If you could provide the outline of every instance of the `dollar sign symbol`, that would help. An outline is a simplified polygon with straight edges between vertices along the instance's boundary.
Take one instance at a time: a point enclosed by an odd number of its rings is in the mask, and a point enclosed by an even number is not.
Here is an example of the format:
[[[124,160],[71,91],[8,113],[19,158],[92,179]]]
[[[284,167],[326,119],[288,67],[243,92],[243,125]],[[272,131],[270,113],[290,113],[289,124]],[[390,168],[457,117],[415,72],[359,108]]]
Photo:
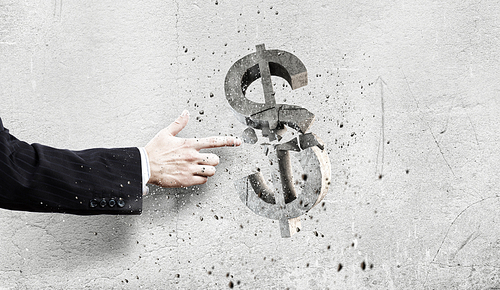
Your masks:
[[[248,126],[246,131],[248,135],[255,135],[254,141],[256,141],[255,129],[261,130],[263,136],[272,141],[281,141],[281,137],[286,129],[285,125],[298,131],[300,135],[287,142],[275,144],[268,155],[272,171],[271,177],[272,185],[267,184],[261,172],[254,173],[236,181],[235,185],[241,199],[255,214],[280,221],[281,237],[289,237],[300,230],[300,217],[321,201],[328,191],[330,176],[330,162],[323,143],[312,133],[306,133],[314,120],[314,114],[299,106],[276,103],[271,76],[278,76],[286,80],[290,85],[294,89],[307,85],[307,70],[301,61],[294,55],[288,52],[279,50],[266,50],[265,45],[256,45],[256,52],[248,55],[235,62],[226,75],[225,84],[226,98],[233,109],[239,121]],[[303,174],[304,185],[299,195],[294,186],[292,166],[289,151],[297,151]],[[254,102],[245,97],[246,91],[250,84],[261,77],[264,94],[265,102],[261,103]]]

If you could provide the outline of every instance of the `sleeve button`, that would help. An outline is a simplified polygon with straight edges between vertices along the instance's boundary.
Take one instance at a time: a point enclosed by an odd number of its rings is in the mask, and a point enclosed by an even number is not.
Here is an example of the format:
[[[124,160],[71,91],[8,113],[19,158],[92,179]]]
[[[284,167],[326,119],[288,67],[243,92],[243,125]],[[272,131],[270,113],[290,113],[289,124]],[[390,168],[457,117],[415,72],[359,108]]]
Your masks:
[[[116,203],[115,199],[110,199],[108,203],[109,207],[113,207],[117,204]]]
[[[106,200],[104,199],[103,198],[100,202],[100,206],[103,207],[105,207],[107,204]]]
[[[118,207],[123,208],[125,205],[125,201],[121,198],[119,199],[118,199],[117,203]]]
[[[90,202],[90,207],[93,208],[97,207],[98,205],[98,201],[96,199],[92,199]]]

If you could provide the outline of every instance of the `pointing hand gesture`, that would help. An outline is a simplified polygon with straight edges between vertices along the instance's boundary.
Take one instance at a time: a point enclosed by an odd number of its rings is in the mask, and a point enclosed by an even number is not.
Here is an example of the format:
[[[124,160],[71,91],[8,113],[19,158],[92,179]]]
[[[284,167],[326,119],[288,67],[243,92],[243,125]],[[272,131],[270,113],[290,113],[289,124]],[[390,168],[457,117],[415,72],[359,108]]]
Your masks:
[[[234,137],[222,137],[192,138],[180,138],[175,136],[187,125],[189,118],[189,114],[186,109],[175,121],[166,128],[160,131],[145,147],[150,163],[151,176],[148,182],[163,187],[184,187],[206,183],[208,177],[213,176],[216,172],[215,167],[219,162],[219,157],[211,153],[204,153],[198,152],[202,149],[214,148],[228,146],[237,146],[241,145],[241,140]]]

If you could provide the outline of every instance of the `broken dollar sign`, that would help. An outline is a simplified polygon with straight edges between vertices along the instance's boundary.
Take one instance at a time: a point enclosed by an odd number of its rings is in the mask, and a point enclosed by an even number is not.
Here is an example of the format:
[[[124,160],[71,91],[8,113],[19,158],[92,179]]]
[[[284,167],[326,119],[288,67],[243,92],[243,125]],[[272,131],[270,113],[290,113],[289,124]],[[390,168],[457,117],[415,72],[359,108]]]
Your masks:
[[[268,218],[279,220],[281,237],[289,237],[300,230],[300,217],[321,201],[326,194],[330,183],[330,162],[323,143],[313,134],[307,132],[314,120],[314,115],[306,109],[299,106],[276,103],[271,76],[277,76],[286,80],[293,90],[294,89],[307,85],[307,70],[301,61],[293,54],[278,50],[266,50],[262,43],[256,46],[256,52],[248,55],[235,62],[226,75],[225,84],[225,94],[239,121],[248,126],[244,133],[244,140],[248,143],[256,144],[257,138],[254,129],[262,130],[262,136],[268,138],[270,142],[276,141],[268,155],[271,166],[271,185],[267,184],[261,172],[257,172],[238,180],[235,184],[241,200],[255,213]],[[289,151],[296,151],[302,169],[304,184],[300,195],[294,186],[293,173]],[[265,102],[261,103],[250,101],[245,95],[250,84],[260,78],[262,82]],[[299,132],[299,136],[292,139],[287,142],[280,143],[282,136],[286,130],[287,126]]]

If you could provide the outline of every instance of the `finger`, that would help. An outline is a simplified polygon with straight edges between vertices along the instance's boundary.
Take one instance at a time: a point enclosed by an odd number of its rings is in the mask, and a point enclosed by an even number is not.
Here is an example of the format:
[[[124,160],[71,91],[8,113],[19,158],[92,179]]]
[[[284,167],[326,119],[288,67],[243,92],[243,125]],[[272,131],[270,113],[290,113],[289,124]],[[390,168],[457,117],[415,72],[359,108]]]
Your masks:
[[[197,177],[198,176],[202,176],[209,177],[215,175],[216,171],[216,170],[214,166],[202,165],[198,165],[196,172]]]
[[[187,186],[185,187],[193,185],[198,185],[206,183],[208,179],[209,178],[205,176],[195,175],[190,178],[190,180],[189,185],[185,185]]]
[[[219,164],[219,157],[216,155],[211,153],[208,153],[204,154],[200,154],[202,159],[197,163],[201,165],[206,165],[215,166]]]
[[[186,110],[184,110],[180,116],[172,123],[167,127],[167,130],[174,136],[176,136],[187,124],[189,120],[189,112]]]
[[[241,139],[234,137],[210,137],[206,138],[196,139],[194,142],[194,147],[198,150],[204,149],[221,147],[230,146],[237,146],[241,145]]]

